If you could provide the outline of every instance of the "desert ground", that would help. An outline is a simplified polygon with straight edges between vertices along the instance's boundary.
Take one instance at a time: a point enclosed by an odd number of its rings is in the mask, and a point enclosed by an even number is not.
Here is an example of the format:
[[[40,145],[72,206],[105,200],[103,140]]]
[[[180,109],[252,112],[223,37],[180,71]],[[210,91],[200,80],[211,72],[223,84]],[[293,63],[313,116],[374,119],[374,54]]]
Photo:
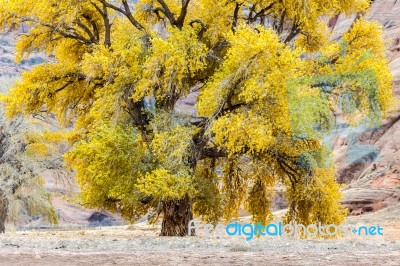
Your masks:
[[[235,237],[209,238],[204,236],[190,237],[158,237],[159,226],[150,226],[144,223],[125,226],[94,228],[43,230],[10,231],[0,237],[0,265],[153,265],[293,265],[400,265],[400,209],[398,205],[390,208],[366,215],[349,217],[346,222],[353,225],[379,225],[384,228],[384,236],[350,236],[343,239],[330,240],[318,239],[301,240],[270,237],[263,237],[247,241],[243,238]]]

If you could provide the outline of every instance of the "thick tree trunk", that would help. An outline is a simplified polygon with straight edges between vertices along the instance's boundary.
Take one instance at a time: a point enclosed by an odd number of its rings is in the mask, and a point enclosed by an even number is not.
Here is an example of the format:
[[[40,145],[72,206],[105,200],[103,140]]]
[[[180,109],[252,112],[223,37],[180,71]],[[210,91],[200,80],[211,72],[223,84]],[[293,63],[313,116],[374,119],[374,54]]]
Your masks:
[[[5,222],[7,217],[8,207],[8,201],[6,197],[0,191],[0,233],[4,233],[5,231]]]
[[[164,216],[162,224],[161,236],[184,236],[188,235],[188,229],[189,221],[193,219],[192,210],[192,204],[189,196],[187,196],[181,200],[175,201],[167,201],[163,203],[163,212]]]

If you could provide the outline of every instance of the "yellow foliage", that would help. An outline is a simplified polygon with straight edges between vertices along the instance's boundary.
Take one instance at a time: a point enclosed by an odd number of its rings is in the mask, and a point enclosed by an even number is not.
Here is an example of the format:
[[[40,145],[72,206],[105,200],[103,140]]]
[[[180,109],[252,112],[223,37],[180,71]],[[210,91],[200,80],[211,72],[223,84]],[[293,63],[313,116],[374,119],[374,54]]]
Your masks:
[[[145,213],[145,208],[140,203],[140,198],[144,195],[136,188],[137,180],[140,178],[149,170],[145,163],[146,159],[145,157],[146,147],[132,127],[125,128],[121,126],[112,126],[108,124],[103,124],[87,136],[87,140],[79,143],[76,148],[65,156],[68,165],[72,166],[77,174],[76,178],[83,191],[81,196],[83,204],[94,207],[102,206],[115,211],[118,207],[125,218],[129,220],[133,220]]]
[[[343,223],[347,210],[342,208],[339,203],[341,196],[339,189],[339,185],[335,182],[335,169],[330,169],[314,168],[314,176],[305,177],[303,180],[299,180],[295,185],[288,185],[286,193],[289,199],[289,210],[285,217],[285,222],[287,223],[312,224],[339,224]]]
[[[190,90],[190,79],[196,76],[198,72],[204,69],[205,65],[206,46],[202,43],[198,41],[194,30],[190,27],[185,27],[181,30],[172,27],[168,29],[169,35],[166,39],[158,35],[152,41],[151,56],[148,56],[142,67],[143,69],[142,76],[134,94],[132,98],[136,101],[146,96],[154,94],[157,100],[164,101],[173,96],[170,92],[173,92],[183,96],[188,94]],[[157,87],[157,91],[153,90]]]
[[[28,156],[41,157],[45,157],[50,155],[50,151],[48,146],[46,144],[42,143],[35,143],[27,146],[26,151],[26,152]]]
[[[151,195],[157,198],[164,200],[177,200],[182,198],[192,190],[192,186],[191,177],[190,173],[186,173],[185,171],[179,172],[176,174],[171,174],[167,169],[160,168],[148,173],[142,178],[138,182],[137,188],[143,193],[147,195]]]

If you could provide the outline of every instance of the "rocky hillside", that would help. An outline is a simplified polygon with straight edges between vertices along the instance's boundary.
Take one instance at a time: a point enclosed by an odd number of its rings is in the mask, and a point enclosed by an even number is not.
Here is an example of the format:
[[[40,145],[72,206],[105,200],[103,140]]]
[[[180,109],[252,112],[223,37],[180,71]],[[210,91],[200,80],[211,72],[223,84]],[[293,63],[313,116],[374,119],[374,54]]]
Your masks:
[[[383,126],[378,129],[370,130],[354,129],[345,131],[335,140],[334,147],[335,159],[339,170],[337,176],[337,180],[348,185],[344,190],[344,205],[348,207],[351,214],[356,215],[381,209],[396,204],[400,201],[400,104],[396,111],[383,121]],[[375,0],[365,17],[371,20],[377,21],[382,24],[387,42],[391,70],[394,76],[394,90],[396,97],[400,100],[400,16],[400,1],[392,0]],[[332,29],[339,35],[351,26],[356,16],[347,17],[340,15]]]

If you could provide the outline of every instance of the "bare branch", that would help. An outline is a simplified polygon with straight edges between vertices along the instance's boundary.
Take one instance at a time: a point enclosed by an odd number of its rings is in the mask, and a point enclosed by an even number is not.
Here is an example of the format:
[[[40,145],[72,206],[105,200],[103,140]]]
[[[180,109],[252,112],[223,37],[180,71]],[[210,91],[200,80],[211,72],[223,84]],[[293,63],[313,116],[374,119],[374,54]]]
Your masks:
[[[186,17],[187,13],[188,5],[189,7],[190,0],[182,0],[182,7],[180,15],[177,20],[176,22],[176,26],[180,29],[183,27],[184,21]]]
[[[236,26],[237,28],[238,19],[240,8],[242,4],[236,3],[234,12],[233,17],[232,27],[232,31],[235,32]]]
[[[134,26],[138,29],[145,32],[145,30],[144,26],[139,23],[133,16],[129,7],[129,3],[128,5],[127,1],[122,1],[123,3],[124,9],[123,9],[112,4],[105,0],[98,0],[107,7],[112,9],[126,16],[128,19],[132,24]]]
[[[287,37],[285,38],[284,43],[288,43],[289,42],[298,35],[301,31],[299,24],[297,23],[297,19],[295,18],[293,22],[292,27]]]
[[[259,17],[267,15],[266,14],[265,12],[273,8],[273,7],[275,3],[274,1],[273,3],[272,3],[266,7],[262,9],[258,12],[256,14],[253,18],[253,22],[254,21]]]
[[[166,4],[164,0],[157,0],[157,1],[162,7],[162,9],[159,9],[168,19],[172,25],[176,25],[177,23],[176,19],[175,19],[173,14],[170,10],[167,4]]]

